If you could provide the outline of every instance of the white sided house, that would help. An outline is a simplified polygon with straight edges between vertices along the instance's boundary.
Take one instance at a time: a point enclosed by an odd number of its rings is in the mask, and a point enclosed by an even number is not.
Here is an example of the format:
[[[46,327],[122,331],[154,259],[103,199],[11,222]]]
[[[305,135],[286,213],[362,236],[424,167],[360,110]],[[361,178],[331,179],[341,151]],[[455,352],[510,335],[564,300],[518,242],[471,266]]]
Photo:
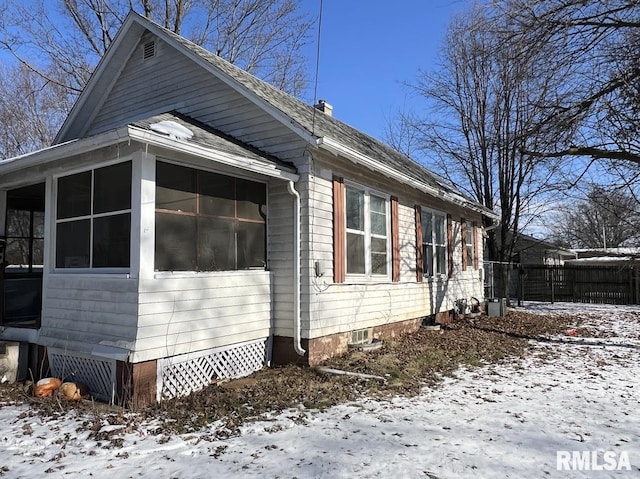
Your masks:
[[[333,118],[327,104],[310,107],[141,16],[131,13],[49,148],[0,162],[0,223],[2,260],[0,341],[21,344],[40,374],[43,360],[55,375],[86,382],[95,396],[110,401],[141,403],[187,394],[217,379],[244,376],[266,364],[296,361],[314,364],[347,351],[349,344],[416,330],[425,319],[446,320],[458,299],[482,298],[482,223],[496,216],[417,164],[374,139]]]

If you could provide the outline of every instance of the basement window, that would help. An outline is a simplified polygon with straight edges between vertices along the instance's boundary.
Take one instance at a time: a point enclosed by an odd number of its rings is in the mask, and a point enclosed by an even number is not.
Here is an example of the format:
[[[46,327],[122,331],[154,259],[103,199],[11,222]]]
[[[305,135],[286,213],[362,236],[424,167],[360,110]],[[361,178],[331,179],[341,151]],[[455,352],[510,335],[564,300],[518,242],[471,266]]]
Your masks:
[[[356,330],[351,332],[351,339],[350,344],[360,344],[369,343],[370,339],[369,329],[362,329],[360,330]]]

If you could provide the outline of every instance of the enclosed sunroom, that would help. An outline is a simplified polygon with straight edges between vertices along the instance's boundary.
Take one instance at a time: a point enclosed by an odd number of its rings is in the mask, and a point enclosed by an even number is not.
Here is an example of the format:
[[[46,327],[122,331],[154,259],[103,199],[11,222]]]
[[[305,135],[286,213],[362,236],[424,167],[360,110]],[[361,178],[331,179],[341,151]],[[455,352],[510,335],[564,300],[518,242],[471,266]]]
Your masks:
[[[273,254],[269,251],[293,248],[295,201],[289,183],[299,179],[293,167],[178,115],[164,114],[94,137],[73,141],[0,163],[4,268],[2,322],[2,338],[40,346],[40,361],[47,360],[53,374],[87,382],[93,394],[106,400],[152,400],[184,394],[220,378],[241,376],[262,367],[270,358],[270,339],[274,328],[273,303],[275,277],[291,274],[293,251]]]

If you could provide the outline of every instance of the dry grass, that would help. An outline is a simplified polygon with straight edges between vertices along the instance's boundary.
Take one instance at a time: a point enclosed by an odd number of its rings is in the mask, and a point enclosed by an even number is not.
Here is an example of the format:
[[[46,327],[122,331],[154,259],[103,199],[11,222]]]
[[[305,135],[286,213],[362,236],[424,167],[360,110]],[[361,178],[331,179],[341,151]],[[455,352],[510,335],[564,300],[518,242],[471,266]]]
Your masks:
[[[221,437],[236,434],[239,426],[247,421],[262,418],[271,413],[291,410],[295,419],[304,423],[308,409],[321,409],[355,400],[364,396],[382,398],[394,395],[416,395],[424,386],[435,387],[443,377],[451,375],[461,366],[471,367],[526,357],[532,350],[530,339],[541,339],[566,331],[569,326],[575,326],[577,318],[570,316],[544,316],[511,311],[505,318],[479,318],[473,323],[466,321],[455,322],[437,331],[423,330],[385,342],[380,349],[368,352],[354,351],[342,357],[330,360],[324,365],[332,368],[384,377],[386,381],[330,374],[311,367],[289,366],[261,370],[250,377],[212,386],[189,396],[131,412],[123,409],[86,401],[79,403],[66,403],[48,399],[36,399],[27,395],[22,385],[0,386],[0,404],[10,402],[30,402],[37,414],[57,416],[74,409],[94,414],[94,418],[83,425],[97,436],[103,421],[133,427],[142,420],[153,418],[158,420],[157,434],[195,432],[219,420],[215,435]]]

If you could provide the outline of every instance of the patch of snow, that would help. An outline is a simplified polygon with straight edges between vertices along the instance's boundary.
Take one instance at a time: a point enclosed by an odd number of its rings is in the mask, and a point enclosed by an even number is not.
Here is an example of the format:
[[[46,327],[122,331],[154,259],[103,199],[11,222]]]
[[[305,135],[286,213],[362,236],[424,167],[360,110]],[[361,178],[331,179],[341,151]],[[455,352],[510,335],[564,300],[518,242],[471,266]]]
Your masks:
[[[425,388],[420,396],[380,401],[367,398],[320,412],[301,408],[270,416],[266,420],[244,425],[238,438],[216,439],[217,422],[201,432],[170,437],[152,435],[153,421],[118,431],[104,423],[102,431],[117,433],[121,444],[88,439],[89,432],[79,427],[86,417],[41,417],[24,405],[0,404],[0,470],[9,478],[30,478],[48,472],[53,477],[165,477],[188,478],[230,477],[371,478],[377,477],[478,478],[539,478],[640,477],[640,418],[638,378],[640,374],[640,307],[573,304],[531,303],[524,308],[542,314],[580,314],[580,325],[612,333],[604,338],[577,338],[566,335],[534,343],[536,353],[527,359],[458,372],[456,378],[447,378],[439,389]],[[557,471],[557,451],[613,452],[628,455],[632,470],[604,471]],[[548,352],[558,355],[549,360]]]
[[[150,129],[156,132],[167,135],[171,138],[176,139],[184,140],[188,140],[192,138],[194,134],[192,130],[174,121],[168,120],[162,120],[164,121],[157,122],[150,125]]]
[[[632,260],[634,258],[631,256],[604,256],[600,257],[592,257],[580,258],[569,261],[572,265],[584,262],[623,262]]]
[[[599,252],[623,255],[636,255],[640,254],[640,248],[636,247],[621,247],[617,248],[592,248],[572,249],[571,251],[580,253],[589,252]]]

